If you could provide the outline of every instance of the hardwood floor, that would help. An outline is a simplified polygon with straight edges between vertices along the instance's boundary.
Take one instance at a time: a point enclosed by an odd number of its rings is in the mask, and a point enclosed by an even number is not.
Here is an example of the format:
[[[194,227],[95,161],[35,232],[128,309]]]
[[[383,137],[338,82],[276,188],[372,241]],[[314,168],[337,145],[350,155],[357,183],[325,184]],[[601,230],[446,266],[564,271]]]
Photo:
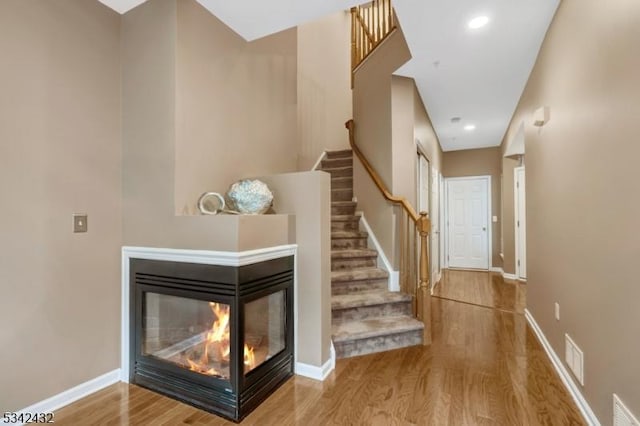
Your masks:
[[[300,377],[293,377],[243,421],[243,425],[483,425],[581,425],[585,424],[572,400],[554,371],[544,351],[520,314],[437,298],[432,298],[433,344],[346,359],[338,360],[335,372],[323,383]],[[59,410],[54,417],[57,425],[225,425],[232,424],[220,418],[136,386],[117,384]]]
[[[442,279],[434,289],[433,296],[446,299],[452,300],[523,314],[526,306],[526,284],[518,281],[505,281],[500,274],[491,272],[452,270],[444,269],[442,273]]]

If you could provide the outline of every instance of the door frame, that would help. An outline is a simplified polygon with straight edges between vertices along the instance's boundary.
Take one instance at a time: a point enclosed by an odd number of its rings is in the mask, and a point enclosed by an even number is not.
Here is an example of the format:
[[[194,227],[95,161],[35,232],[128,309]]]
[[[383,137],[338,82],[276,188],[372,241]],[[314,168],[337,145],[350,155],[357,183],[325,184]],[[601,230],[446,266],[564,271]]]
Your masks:
[[[526,172],[524,166],[519,166],[514,168],[514,232],[515,254],[515,278],[521,281],[526,281],[526,277],[521,277],[520,265],[518,261],[520,260],[520,230],[524,229],[524,242],[526,245],[526,208],[523,223],[519,227],[518,222],[520,219],[520,213],[519,204],[520,190],[518,186],[518,172],[521,171],[525,176],[525,184],[523,190],[523,195],[525,195],[525,203],[526,201]],[[526,250],[525,252],[525,271],[526,269]]]
[[[445,225],[444,246],[444,262],[443,267],[449,270],[449,211],[448,207],[449,195],[449,189],[448,182],[453,181],[479,179],[483,179],[487,180],[487,246],[488,266],[487,270],[491,270],[493,262],[492,247],[492,227],[493,223],[492,218],[492,175],[481,175],[477,176],[451,177],[444,177],[444,198],[443,205],[444,203],[444,215],[441,219]],[[462,268],[454,268],[458,270]]]

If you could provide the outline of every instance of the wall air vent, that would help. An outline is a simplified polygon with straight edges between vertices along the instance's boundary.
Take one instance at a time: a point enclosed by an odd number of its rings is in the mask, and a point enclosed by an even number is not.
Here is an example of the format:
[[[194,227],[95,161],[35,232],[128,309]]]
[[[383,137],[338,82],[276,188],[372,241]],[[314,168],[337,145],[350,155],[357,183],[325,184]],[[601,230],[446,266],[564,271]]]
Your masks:
[[[613,395],[614,407],[614,417],[613,426],[640,426],[640,423],[631,412],[624,404],[616,394]]]

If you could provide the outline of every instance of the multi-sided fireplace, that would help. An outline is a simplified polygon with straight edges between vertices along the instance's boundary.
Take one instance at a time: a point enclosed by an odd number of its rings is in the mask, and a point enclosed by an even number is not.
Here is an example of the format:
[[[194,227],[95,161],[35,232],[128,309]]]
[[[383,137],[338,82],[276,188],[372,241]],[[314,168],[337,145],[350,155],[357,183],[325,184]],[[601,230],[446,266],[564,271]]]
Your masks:
[[[235,421],[240,421],[293,373],[293,256],[237,267],[137,259],[130,259],[130,382],[143,386]]]

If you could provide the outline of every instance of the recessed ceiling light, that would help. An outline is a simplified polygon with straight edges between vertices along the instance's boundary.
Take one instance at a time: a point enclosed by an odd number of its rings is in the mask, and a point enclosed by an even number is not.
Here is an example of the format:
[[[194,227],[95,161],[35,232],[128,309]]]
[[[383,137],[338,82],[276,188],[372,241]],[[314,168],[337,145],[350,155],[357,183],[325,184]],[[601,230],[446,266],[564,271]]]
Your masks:
[[[469,124],[464,126],[464,130],[468,131],[472,131],[475,130],[476,126],[472,124]]]
[[[468,22],[468,27],[471,29],[477,29],[485,26],[489,22],[489,18],[486,16],[479,16],[472,19]]]

